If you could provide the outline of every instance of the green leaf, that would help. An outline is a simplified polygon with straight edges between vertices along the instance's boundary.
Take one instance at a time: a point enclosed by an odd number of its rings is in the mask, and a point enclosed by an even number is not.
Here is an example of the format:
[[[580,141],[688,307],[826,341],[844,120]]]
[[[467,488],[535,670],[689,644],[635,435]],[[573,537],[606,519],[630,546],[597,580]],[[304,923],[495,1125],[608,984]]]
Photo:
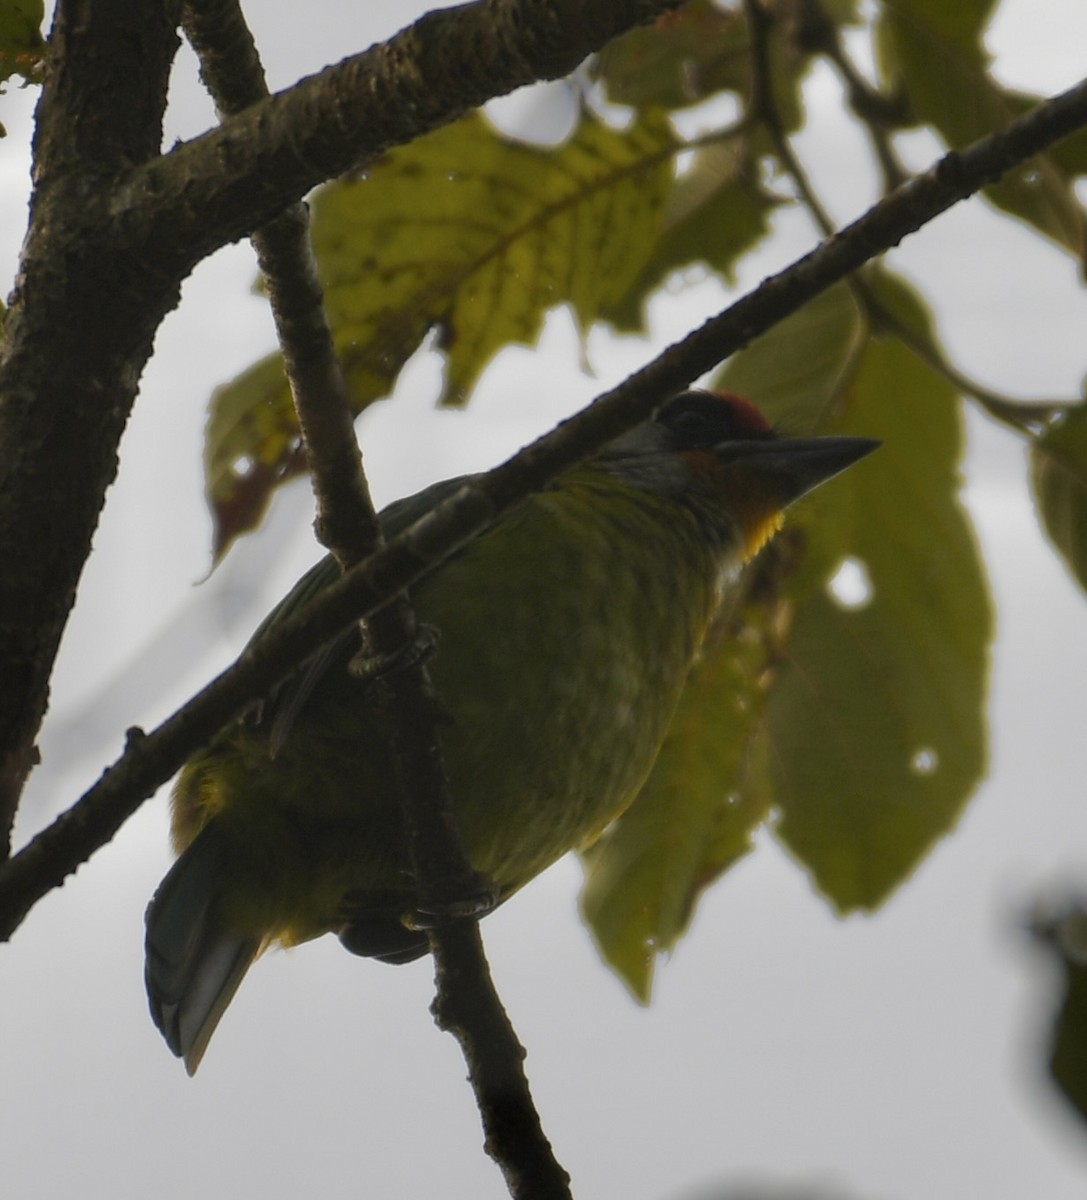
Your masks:
[[[985,768],[986,745],[984,710],[992,613],[976,546],[957,496],[961,435],[955,392],[895,339],[871,337],[846,286],[832,289],[729,361],[717,384],[754,396],[767,414],[789,432],[845,431],[883,438],[880,452],[810,498],[788,522],[807,536],[807,558],[795,582],[796,613],[783,665],[771,693],[764,735],[775,803],[783,815],[777,831],[839,911],[875,907],[912,871],[933,843],[950,829]],[[881,270],[866,274],[866,282],[890,312],[928,340],[934,337],[922,302],[903,282]],[[843,560],[867,589],[863,604],[843,605],[826,586]]]
[[[591,63],[592,76],[603,82],[608,100],[618,104],[674,110],[698,104],[721,92],[731,92],[745,104],[752,93],[752,53],[746,18],[739,8],[721,8],[710,0],[693,0],[674,12],[662,16],[651,25],[636,28],[609,44]],[[794,23],[786,17],[770,24],[767,47],[772,87],[780,123],[787,132],[795,132],[804,122],[800,83],[811,62],[811,54],[794,34]],[[835,5],[844,19],[852,19],[855,6],[847,0]]]
[[[645,306],[651,294],[673,273],[702,262],[733,283],[735,262],[770,231],[768,215],[781,202],[761,185],[757,166],[742,139],[736,138],[696,150],[689,169],[677,180],[669,196],[663,217],[661,233],[650,257],[623,294],[601,315],[622,332],[645,332],[646,326]]]
[[[353,177],[323,187],[313,202],[313,241],[330,320],[357,412],[390,390],[405,362],[434,328],[446,363],[443,403],[464,403],[489,360],[505,345],[533,343],[549,308],[569,304],[583,331],[619,301],[652,252],[674,171],[675,138],[664,118],[646,111],[621,132],[585,113],[571,139],[556,149],[531,146],[502,137],[478,113],[396,150]],[[288,387],[276,359],[268,359],[215,393],[207,430],[208,493],[216,518],[218,552],[259,518],[273,486],[298,469],[297,434]]]
[[[40,82],[39,78],[44,49],[40,28],[44,17],[44,0],[0,0],[0,84],[17,74],[29,82]]]
[[[666,14],[650,25],[636,28],[609,43],[591,63],[592,75],[603,81],[610,102],[637,107],[648,106],[678,109],[697,103],[723,89],[745,95],[750,80],[750,53],[746,24],[740,11],[721,9],[710,0],[694,0],[674,12]]]
[[[686,928],[701,891],[751,848],[751,833],[766,819],[769,797],[746,779],[745,762],[752,729],[761,714],[764,697],[761,681],[767,654],[763,639],[756,634],[754,609],[748,627],[729,625],[728,636],[715,640],[694,668],[653,769],[632,807],[582,856],[586,876],[581,909],[604,957],[641,1003],[648,1003],[656,956],[671,950]]]
[[[704,888],[749,850],[752,831],[776,811],[775,833],[811,874],[819,890],[839,912],[878,906],[915,868],[933,844],[952,827],[985,768],[985,701],[992,614],[975,543],[957,496],[961,436],[957,396],[895,338],[874,337],[846,285],[825,294],[732,358],[714,384],[750,395],[789,433],[849,432],[884,438],[881,451],[796,507],[786,529],[745,573],[746,592],[693,672],[657,762],[634,804],[585,855],[584,913],[605,958],[642,1002],[648,999],[656,956],[675,947]],[[929,340],[933,337],[925,307],[905,284],[881,271],[866,280],[889,311]],[[839,567],[852,571],[852,591],[845,589]]]
[[[998,0],[958,0],[952,5],[943,0],[883,0],[882,8],[897,21],[925,31],[947,43],[970,53],[981,53],[980,40],[996,6]]]
[[[1035,501],[1045,531],[1081,587],[1087,589],[1087,404],[1067,410],[1062,419],[1030,446],[1030,472]]]
[[[730,359],[713,380],[713,386],[751,397],[776,429],[788,435],[807,435],[835,428],[840,414],[840,400],[866,344],[867,328],[847,285],[833,286]]]
[[[822,520],[807,530],[813,543],[833,536],[833,547],[814,552],[819,561],[843,550],[859,581],[851,597],[824,585],[799,598],[786,657],[770,696],[766,732],[774,798],[782,816],[775,833],[812,874],[819,891],[840,911],[876,908],[916,867],[934,843],[953,827],[987,765],[985,705],[992,620],[988,591],[973,536],[957,498],[962,435],[955,392],[896,340],[870,341],[845,396],[846,429],[883,438],[883,449],[820,495]]]
[[[965,0],[951,5],[941,0],[885,0],[878,33],[884,71],[906,89],[915,117],[935,127],[950,148],[960,148],[1008,123],[1025,109],[1023,94],[1005,91],[989,74],[989,58],[981,40],[994,0]],[[1087,221],[1072,186],[1073,178],[1058,155],[1038,156],[1010,172],[984,193],[996,206],[1024,221],[1083,259],[1087,248]]]

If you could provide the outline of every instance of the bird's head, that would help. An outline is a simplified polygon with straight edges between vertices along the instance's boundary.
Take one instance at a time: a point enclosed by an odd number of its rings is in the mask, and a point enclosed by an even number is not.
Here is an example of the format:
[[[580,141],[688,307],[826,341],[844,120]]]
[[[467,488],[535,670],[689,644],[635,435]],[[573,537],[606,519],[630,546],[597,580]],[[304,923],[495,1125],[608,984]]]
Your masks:
[[[597,460],[598,466],[637,488],[672,495],[711,517],[723,510],[739,528],[745,560],[753,556],[780,526],[784,508],[876,449],[880,443],[872,439],[840,436],[787,438],[777,435],[753,403],[731,393],[690,390],[670,398],[645,422],[608,444]]]

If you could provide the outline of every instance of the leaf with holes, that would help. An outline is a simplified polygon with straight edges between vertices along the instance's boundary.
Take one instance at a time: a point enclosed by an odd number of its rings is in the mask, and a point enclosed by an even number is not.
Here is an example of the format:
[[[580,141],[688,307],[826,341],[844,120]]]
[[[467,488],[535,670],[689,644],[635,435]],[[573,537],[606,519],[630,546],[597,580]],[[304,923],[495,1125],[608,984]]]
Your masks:
[[[702,891],[750,850],[753,831],[766,821],[772,806],[770,759],[778,750],[764,730],[779,659],[789,654],[787,638],[798,594],[822,589],[840,561],[856,549],[848,495],[828,510],[820,502],[848,482],[848,476],[819,491],[745,573],[742,593],[734,597],[691,676],[653,770],[631,808],[583,855],[586,877],[581,908],[604,957],[641,1002],[648,1001],[657,955],[671,951],[686,929]],[[841,423],[844,395],[865,346],[866,325],[847,287],[833,288],[732,359],[714,383],[752,396],[776,423],[790,433],[825,432]],[[809,530],[815,513],[821,517],[822,537],[813,541]]]
[[[876,907],[910,874],[935,842],[951,829],[986,768],[985,705],[992,618],[987,587],[975,540],[957,497],[962,438],[957,398],[952,388],[893,337],[874,336],[845,285],[838,285],[731,359],[717,383],[750,394],[787,432],[846,432],[882,438],[880,451],[798,505],[787,526],[806,537],[806,555],[791,592],[796,609],[767,705],[764,755],[775,805],[782,815],[775,832],[811,873],[819,889],[841,911]],[[882,269],[866,278],[883,304],[923,342],[934,339],[930,314],[906,283]],[[844,562],[853,576],[848,590],[836,573]]]
[[[464,403],[487,363],[502,346],[534,342],[548,310],[567,303],[584,331],[624,294],[653,251],[674,172],[675,139],[665,118],[645,111],[621,133],[585,113],[571,139],[556,149],[532,146],[500,136],[478,113],[394,151],[350,178],[323,187],[313,202],[313,242],[336,343],[342,357],[356,411],[388,392],[404,364],[433,328],[445,358],[444,404]],[[272,486],[298,467],[294,419],[279,360],[273,356],[215,395],[207,432],[208,494],[218,521],[217,551],[258,520]],[[235,493],[247,489],[244,505]],[[270,485],[263,493],[252,481]]]
[[[848,433],[883,438],[882,450],[795,506],[784,530],[745,572],[744,590],[688,684],[657,762],[634,804],[583,856],[587,873],[582,909],[605,958],[642,1002],[648,999],[657,955],[673,949],[706,886],[748,852],[752,832],[766,820],[838,912],[875,908],[910,875],[935,843],[952,828],[985,770],[987,747],[985,708],[992,615],[980,557],[957,494],[962,435],[957,395],[898,339],[870,334],[869,321],[845,284],[825,293],[732,358],[713,384],[749,395],[788,434]],[[935,336],[925,306],[904,282],[882,270],[866,280],[890,313],[925,343]]]
[[[870,341],[844,397],[847,431],[883,438],[882,450],[821,493],[823,520],[808,529],[817,560],[846,551],[861,584],[849,593],[809,581],[807,594],[799,598],[785,658],[770,695],[765,730],[771,786],[781,817],[775,833],[811,873],[818,888],[840,912],[877,907],[915,869],[935,842],[953,827],[985,770],[987,751],[985,708],[992,620],[988,591],[975,541],[957,496],[962,435],[954,390],[895,339]],[[831,547],[818,547],[827,535],[834,539]]]

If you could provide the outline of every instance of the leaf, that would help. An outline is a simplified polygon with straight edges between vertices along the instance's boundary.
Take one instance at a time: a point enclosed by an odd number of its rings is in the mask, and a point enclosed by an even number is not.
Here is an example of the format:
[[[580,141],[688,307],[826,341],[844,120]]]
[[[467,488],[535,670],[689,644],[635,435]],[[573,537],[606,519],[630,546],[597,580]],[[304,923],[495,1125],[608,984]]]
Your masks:
[[[988,73],[989,57],[982,44],[982,33],[993,7],[993,0],[966,0],[952,5],[940,0],[888,0],[882,11],[878,33],[884,69],[904,86],[917,119],[933,125],[950,148],[959,148],[1007,124],[1024,110],[1024,95],[1002,89]],[[1087,222],[1073,190],[1073,175],[1058,156],[1051,154],[1033,158],[984,191],[995,205],[1029,224],[1082,259],[1087,252]]]
[[[649,106],[677,109],[698,103],[722,89],[746,95],[750,73],[750,54],[746,24],[739,10],[723,10],[710,0],[693,0],[676,11],[659,17],[652,25],[635,28],[607,45],[591,62],[591,74],[604,82],[609,101],[634,107]]]
[[[740,787],[752,727],[761,714],[764,699],[761,678],[767,652],[753,624],[744,630],[729,628],[729,635],[707,648],[692,674],[652,771],[632,807],[582,856],[586,877],[581,902],[583,915],[604,957],[642,1004],[649,1000],[656,956],[670,951],[686,929],[699,893],[751,848],[751,833],[765,820],[769,798],[753,786]]]
[[[214,516],[213,559],[218,562],[236,537],[258,526],[276,487],[305,469],[300,434],[279,352],[262,359],[212,395],[208,425],[205,432],[204,461],[206,495]]]
[[[847,285],[840,284],[827,290],[730,359],[714,379],[713,386],[751,397],[777,430],[788,435],[810,435],[835,426],[841,410],[834,404],[847,385],[866,342],[867,328]]]
[[[709,0],[694,0],[672,13],[665,14],[648,26],[636,28],[612,42],[591,61],[591,75],[603,82],[608,100],[617,104],[675,110],[698,104],[721,92],[731,92],[745,104],[752,92],[752,55],[747,23],[739,9],[722,9]],[[804,122],[800,83],[811,62],[811,53],[794,34],[793,21],[778,18],[770,24],[767,47],[772,87],[779,119],[786,132],[796,132]],[[852,20],[855,6],[848,0],[835,4],[844,20]]]
[[[986,768],[985,702],[992,621],[988,592],[973,536],[957,498],[961,434],[957,396],[897,339],[872,336],[846,285],[831,289],[730,360],[714,385],[744,392],[789,433],[843,432],[883,438],[881,451],[796,507],[782,533],[749,569],[747,598],[693,673],[657,762],[635,803],[587,854],[583,910],[605,957],[642,1002],[648,998],[656,956],[676,945],[704,888],[748,851],[751,832],[776,811],[775,831],[838,912],[875,908],[912,873],[934,843],[951,829]],[[933,336],[924,306],[903,282],[882,272],[867,279],[889,311],[930,340]]]
[[[1030,450],[1030,477],[1036,505],[1045,531],[1081,587],[1087,589],[1087,406],[1082,404],[1068,410],[1043,436],[1032,443]]]
[[[44,0],[0,0],[0,84],[17,74],[29,82],[40,82],[40,74],[44,45],[40,30],[44,15]]]
[[[535,341],[547,310],[568,303],[584,330],[624,294],[653,250],[672,176],[677,142],[664,118],[646,112],[621,132],[585,113],[570,141],[552,150],[502,138],[478,113],[398,149],[354,176],[320,189],[313,203],[313,242],[331,323],[357,412],[389,391],[405,362],[434,327],[446,362],[443,403],[464,403],[491,357],[505,345]],[[299,468],[296,425],[286,382],[276,356],[256,366],[214,396],[206,436],[207,489],[217,523],[217,553],[259,519],[274,486]],[[235,494],[247,489],[243,504]]]
[[[654,241],[674,171],[675,139],[666,120],[648,113],[622,132],[585,113],[570,141],[553,150],[501,138],[478,114],[395,153],[389,166],[324,189],[314,207],[314,245],[324,269],[332,325],[350,337],[349,371],[368,371],[384,380],[389,344],[416,347],[424,330],[437,326],[447,362],[443,403],[463,403],[487,361],[504,345],[533,343],[548,309],[568,302],[584,330],[626,286]]]
[[[933,843],[951,828],[985,768],[984,710],[992,613],[977,549],[957,496],[961,434],[954,391],[896,340],[871,338],[847,288],[840,284],[730,360],[717,383],[754,396],[766,413],[791,432],[845,431],[883,438],[880,452],[813,496],[789,521],[808,537],[806,561],[795,582],[796,615],[768,704],[765,737],[774,801],[783,816],[775,831],[813,875],[818,887],[840,911],[877,906],[911,873]],[[924,306],[907,285],[885,271],[867,273],[866,282],[890,312],[929,340],[934,338]],[[838,601],[827,586],[842,561],[859,581],[856,604]]]
[[[846,395],[847,429],[883,438],[880,454],[851,471],[822,497],[826,519],[808,530],[813,542],[832,535],[836,552],[846,529],[847,562],[861,583],[845,599],[831,587],[813,588],[799,601],[783,664],[770,697],[766,734],[774,798],[782,816],[775,832],[811,873],[818,888],[840,912],[875,908],[910,875],[934,843],[952,828],[986,767],[985,704],[992,620],[990,602],[976,545],[957,497],[961,432],[954,390],[893,339],[869,343]]]
[[[624,293],[601,316],[622,332],[643,332],[647,329],[645,307],[650,295],[673,273],[697,263],[703,263],[733,283],[735,263],[770,231],[768,215],[781,201],[761,186],[757,167],[742,140],[736,139],[695,150],[691,166],[674,184],[664,211],[661,233],[653,252]]]

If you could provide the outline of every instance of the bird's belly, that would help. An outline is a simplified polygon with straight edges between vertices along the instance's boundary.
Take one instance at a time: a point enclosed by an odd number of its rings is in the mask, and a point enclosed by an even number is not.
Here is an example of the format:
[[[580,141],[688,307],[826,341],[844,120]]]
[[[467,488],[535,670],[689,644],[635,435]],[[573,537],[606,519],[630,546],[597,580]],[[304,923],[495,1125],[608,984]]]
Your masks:
[[[563,604],[564,588],[549,588],[547,607],[505,604],[499,596],[482,622],[488,637],[457,636],[456,614],[435,614],[444,635],[432,668],[435,684],[451,718],[442,739],[459,827],[472,862],[505,890],[515,889],[566,852],[592,839],[630,803],[656,756],[707,615],[705,594],[685,609],[672,590],[629,573],[627,578],[612,576],[595,589],[583,573],[568,592],[578,603]]]

